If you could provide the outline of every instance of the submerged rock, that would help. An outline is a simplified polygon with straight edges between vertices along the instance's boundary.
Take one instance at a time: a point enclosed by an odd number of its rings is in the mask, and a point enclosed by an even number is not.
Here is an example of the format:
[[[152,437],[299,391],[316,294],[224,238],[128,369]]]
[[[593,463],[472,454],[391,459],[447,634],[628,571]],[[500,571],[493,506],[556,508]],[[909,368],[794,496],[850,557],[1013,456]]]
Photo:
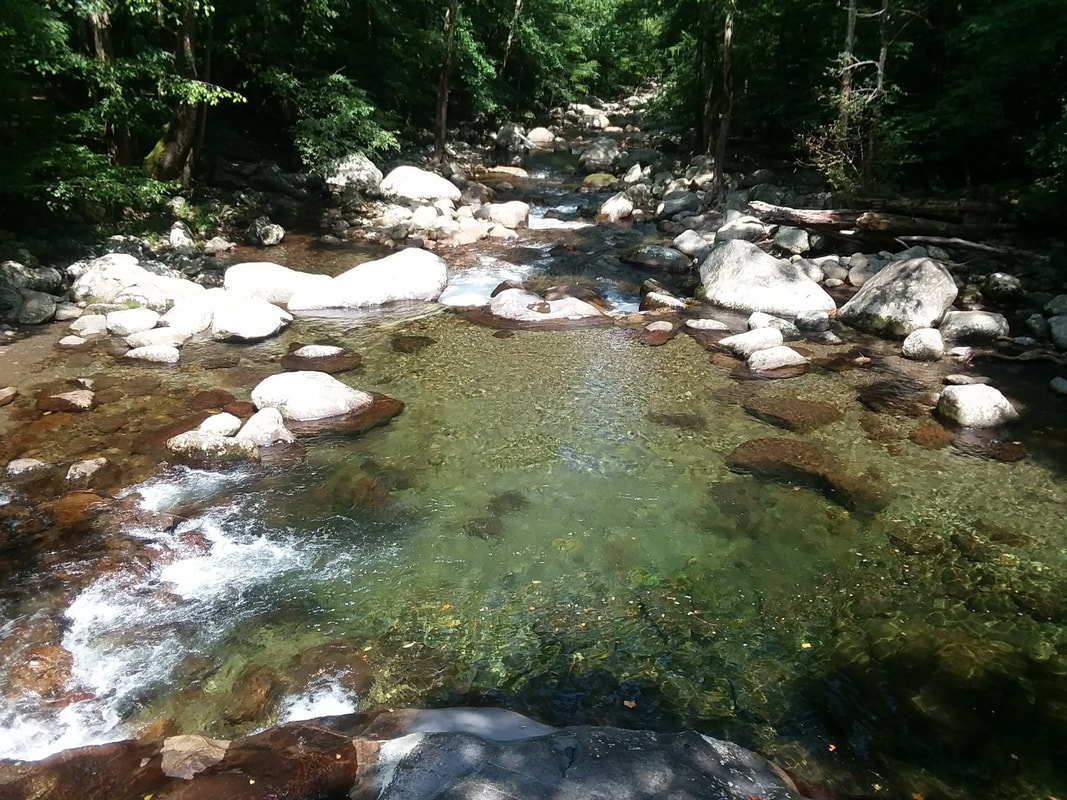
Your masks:
[[[756,439],[741,444],[728,456],[726,464],[729,469],[763,478],[802,485],[824,494],[829,499],[850,510],[873,514],[885,507],[886,501],[881,492],[864,476],[858,475],[841,465],[830,451],[814,443],[789,439]]]
[[[361,365],[361,355],[342,347],[330,345],[306,345],[295,342],[289,345],[289,352],[280,361],[282,368],[291,371],[310,370],[333,374],[352,370]]]
[[[806,433],[826,425],[843,419],[844,413],[838,406],[825,402],[805,400],[793,397],[763,396],[743,403],[743,407],[746,412],[765,422],[790,431]]]

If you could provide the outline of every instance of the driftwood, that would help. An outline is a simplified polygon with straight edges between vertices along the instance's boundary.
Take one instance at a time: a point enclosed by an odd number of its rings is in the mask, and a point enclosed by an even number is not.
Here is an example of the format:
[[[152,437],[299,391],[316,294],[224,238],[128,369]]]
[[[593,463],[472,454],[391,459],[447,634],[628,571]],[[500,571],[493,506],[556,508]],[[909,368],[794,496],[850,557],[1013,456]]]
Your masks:
[[[982,349],[973,351],[960,360],[965,364],[969,364],[976,360],[987,359],[1015,362],[1046,361],[1061,366],[1067,366],[1067,356],[1050,350],[1035,350],[1025,351],[1016,355],[1011,355],[988,349]]]
[[[1004,206],[994,202],[966,199],[953,200],[937,198],[857,198],[857,204],[868,210],[954,221],[977,220],[999,221],[1005,216],[1006,210]]]
[[[797,226],[846,240],[896,241],[905,244],[924,244],[972,250],[1005,256],[1039,257],[1035,254],[1005,246],[984,244],[972,240],[992,232],[1003,232],[1014,230],[1015,226],[1002,223],[984,225],[961,223],[866,210],[838,209],[800,209],[774,205],[759,201],[750,201],[749,208],[764,222]]]

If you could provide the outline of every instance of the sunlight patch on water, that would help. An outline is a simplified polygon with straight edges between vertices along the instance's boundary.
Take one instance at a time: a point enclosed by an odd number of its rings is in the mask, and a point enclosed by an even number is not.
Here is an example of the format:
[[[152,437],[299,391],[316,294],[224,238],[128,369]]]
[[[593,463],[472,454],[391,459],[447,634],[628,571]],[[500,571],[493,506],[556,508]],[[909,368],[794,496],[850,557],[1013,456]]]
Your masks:
[[[492,291],[502,282],[508,280],[523,281],[530,272],[530,267],[522,268],[502,260],[487,256],[482,256],[479,266],[466,269],[453,275],[438,301],[445,306],[479,306],[488,304]]]

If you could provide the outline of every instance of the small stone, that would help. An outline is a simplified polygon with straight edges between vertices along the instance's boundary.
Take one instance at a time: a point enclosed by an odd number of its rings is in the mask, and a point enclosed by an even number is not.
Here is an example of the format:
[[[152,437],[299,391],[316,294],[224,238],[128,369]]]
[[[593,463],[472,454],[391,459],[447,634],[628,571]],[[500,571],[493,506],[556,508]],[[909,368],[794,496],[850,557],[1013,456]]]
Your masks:
[[[87,338],[89,337],[106,335],[108,331],[107,326],[107,317],[102,314],[87,314],[75,320],[69,327],[70,332],[75,335]]]
[[[902,355],[906,358],[918,361],[938,361],[944,354],[944,343],[941,332],[932,328],[920,328],[910,333],[905,339],[902,346]]]
[[[94,392],[87,390],[77,390],[40,397],[37,402],[38,409],[42,411],[64,411],[83,412],[91,410],[96,404]]]
[[[83,310],[76,305],[69,303],[63,303],[61,302],[56,304],[55,321],[60,322],[66,322],[75,320],[79,318],[83,315]]]
[[[49,469],[50,465],[37,459],[31,458],[22,458],[10,461],[7,465],[6,470],[7,475],[12,477],[24,475],[28,473]]]
[[[729,331],[729,327],[725,324],[717,320],[711,319],[704,318],[700,319],[690,319],[685,322],[686,327],[700,331]]]
[[[77,462],[70,467],[66,475],[66,480],[80,482],[89,480],[107,465],[107,459],[102,457]]]
[[[14,387],[6,387],[1,389],[0,390],[0,407],[10,404],[18,395],[18,389]]]
[[[64,348],[77,348],[87,343],[87,340],[79,336],[73,335],[69,335],[61,338],[57,343],[58,346]]]
[[[198,428],[199,432],[215,434],[222,436],[234,436],[241,428],[241,420],[235,416],[231,414],[223,412],[209,416],[202,422]]]
[[[1056,377],[1051,380],[1049,386],[1054,393],[1067,397],[1067,378],[1063,377]]]
[[[135,349],[145,347],[169,347],[178,348],[185,344],[191,336],[189,332],[178,328],[162,327],[136,333],[126,337],[125,341],[128,347]]]
[[[762,328],[724,338],[718,343],[739,358],[746,359],[757,351],[780,346],[784,340],[781,332],[774,328]]]
[[[769,371],[788,367],[804,365],[808,363],[808,359],[793,349],[784,345],[760,350],[751,354],[747,360],[748,368],[754,371]]]
[[[783,340],[789,341],[801,338],[800,330],[793,322],[762,312],[752,312],[748,320],[748,326],[750,330],[754,330],[770,328],[776,329],[782,334]]]

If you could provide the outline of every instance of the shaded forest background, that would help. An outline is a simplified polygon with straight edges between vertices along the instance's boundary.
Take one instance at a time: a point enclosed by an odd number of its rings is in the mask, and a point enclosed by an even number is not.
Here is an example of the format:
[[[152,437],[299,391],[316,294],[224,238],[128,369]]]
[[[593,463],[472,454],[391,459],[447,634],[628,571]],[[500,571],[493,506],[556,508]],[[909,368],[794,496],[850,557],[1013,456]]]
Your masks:
[[[159,201],[219,159],[277,161],[286,167],[322,172],[338,158],[358,150],[378,159],[431,135],[442,67],[453,42],[447,119],[452,124],[543,118],[548,108],[567,102],[615,96],[637,85],[658,86],[652,119],[677,136],[679,148],[714,153],[720,117],[730,109],[732,141],[817,168],[842,196],[878,193],[962,194],[1011,198],[1022,218],[1040,222],[1059,219],[1067,206],[1067,4],[1061,0],[807,0],[255,0],[213,4],[199,0],[0,0],[0,209],[7,219],[92,208],[98,216]],[[724,73],[724,34],[728,17],[732,24],[732,54]]]

